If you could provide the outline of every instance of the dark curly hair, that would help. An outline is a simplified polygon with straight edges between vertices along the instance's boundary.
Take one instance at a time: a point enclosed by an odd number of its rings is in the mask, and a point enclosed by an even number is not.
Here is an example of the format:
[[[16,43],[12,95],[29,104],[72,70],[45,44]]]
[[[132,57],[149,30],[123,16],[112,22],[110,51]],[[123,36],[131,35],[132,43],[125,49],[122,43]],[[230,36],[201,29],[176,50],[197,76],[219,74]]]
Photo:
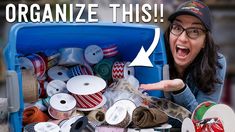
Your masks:
[[[172,79],[176,78],[180,78],[185,81],[186,80],[186,76],[190,73],[192,75],[192,79],[195,81],[195,85],[202,91],[205,93],[209,94],[213,92],[214,91],[214,87],[216,83],[222,83],[222,80],[219,80],[216,75],[216,69],[217,67],[222,68],[218,61],[219,56],[218,55],[218,47],[214,42],[211,33],[208,31],[206,34],[206,42],[205,46],[199,53],[192,63],[187,67],[184,73],[183,77],[180,77],[174,65],[174,60],[171,52],[169,42],[170,28],[169,26],[165,33],[165,43],[167,55],[168,63],[169,63],[170,77]]]

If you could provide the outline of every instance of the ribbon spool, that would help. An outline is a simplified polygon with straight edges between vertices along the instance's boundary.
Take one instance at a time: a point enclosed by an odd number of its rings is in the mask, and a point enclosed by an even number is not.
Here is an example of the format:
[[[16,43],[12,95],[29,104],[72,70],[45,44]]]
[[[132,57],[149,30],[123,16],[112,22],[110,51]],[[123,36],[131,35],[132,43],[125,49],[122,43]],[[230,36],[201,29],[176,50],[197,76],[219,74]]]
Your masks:
[[[83,111],[87,111],[99,108],[100,107],[106,102],[106,97],[105,99],[101,92],[106,86],[106,82],[101,78],[95,76],[87,75],[79,75],[81,76],[76,76],[70,79],[67,83],[67,88],[69,92],[71,92],[77,101],[77,106],[79,110]]]
[[[44,61],[46,66],[46,70],[47,70],[54,66],[58,63],[58,59],[60,55],[58,52],[53,50],[54,51],[50,50],[45,50],[47,51],[36,53],[42,57]]]
[[[112,71],[113,61],[109,59],[103,59],[103,60],[99,62],[99,63],[94,66],[94,70],[96,74],[105,80],[109,81],[110,80],[112,79]]]
[[[78,65],[78,64],[80,65],[84,65],[85,63],[84,54],[84,50],[80,48],[63,48],[61,49],[60,50],[60,55],[61,53],[60,57],[59,62],[58,64],[60,65],[69,66]]]
[[[216,103],[215,102],[207,101],[205,102],[203,102],[197,106],[195,110],[194,109],[191,119],[193,120],[197,120],[195,121],[199,120],[203,120],[202,119],[205,113],[208,109],[214,105],[216,105]]]
[[[211,105],[210,109],[208,109],[205,113],[203,117],[203,119],[212,118],[216,118],[220,119],[223,125],[224,129],[225,132],[234,132],[235,130],[234,124],[235,120],[235,114],[233,110],[228,106],[224,104],[217,104],[212,106]]]
[[[129,113],[128,112],[126,108],[126,107],[118,105],[113,105],[115,106],[111,106],[107,111],[105,115],[105,119],[108,124],[118,127],[126,128],[130,123],[131,122]]]
[[[26,125],[31,123],[40,122],[45,122],[49,120],[49,117],[37,108],[38,107],[33,106],[33,107],[26,108],[23,113],[23,124]]]
[[[50,82],[49,82],[47,86],[46,91],[48,96],[51,96],[58,93],[68,93],[66,86],[66,83],[60,80],[54,80]]]
[[[69,117],[70,117],[73,112],[76,105],[76,101],[73,96],[70,95],[65,93],[60,93],[56,94],[52,96],[51,95],[50,101],[50,105],[48,109],[48,113],[51,114],[49,115],[55,119],[65,119]]]
[[[206,131],[211,132],[224,132],[224,131],[226,132],[223,127],[222,122],[217,118],[210,118],[204,119],[200,121],[193,121],[189,118],[188,118],[184,119],[184,120],[182,124],[182,132],[208,132]]]
[[[105,112],[103,110],[99,109],[95,110],[94,110],[90,112],[87,116],[90,123],[94,128],[101,125],[101,124],[105,123]]]
[[[95,45],[91,45],[87,46],[84,52],[84,56],[86,61],[90,64],[93,65],[98,63],[98,62],[102,60],[104,55],[102,50],[99,46]]]
[[[43,78],[38,79],[39,85],[39,97],[41,98],[45,98],[47,95],[46,90],[47,84],[48,86],[48,81],[45,79],[48,77],[44,76],[43,77]]]
[[[22,78],[23,90],[23,94],[24,102],[28,102],[28,103],[37,101],[39,96],[38,83],[37,79],[36,78],[33,74],[32,71],[24,69],[24,71],[22,68]]]
[[[68,76],[68,73],[69,69],[65,67],[61,66],[55,66],[51,68],[50,68],[47,73],[48,73],[49,78],[50,82],[52,80],[56,80],[67,81],[71,78]]]
[[[34,127],[34,130],[37,132],[60,132],[60,128],[57,124],[50,122],[39,122],[41,123],[37,123]]]
[[[130,75],[134,75],[134,67],[129,67],[130,62],[115,62],[112,68],[112,76],[113,80],[124,79],[122,78],[127,79]]]
[[[81,131],[87,126],[88,122],[88,121],[87,117],[83,116],[77,116],[73,117],[66,121],[61,125],[61,132],[79,132]]]
[[[112,105],[114,106],[118,106],[116,107],[120,106],[124,106],[125,107],[127,111],[130,116],[130,123],[132,119],[133,111],[134,111],[136,107],[135,103],[130,100],[126,99],[122,99],[117,101]]]
[[[110,45],[106,47],[103,47],[102,50],[105,58],[109,58],[117,56],[119,54],[117,45],[113,44],[114,45]]]
[[[43,77],[44,73],[45,75],[46,69],[46,65],[44,60],[40,55],[36,54],[32,54],[30,55],[29,55],[25,57],[21,57],[19,58],[19,62],[21,66],[21,69],[29,69],[33,71],[33,73],[35,73],[38,78]]]
[[[89,65],[85,64],[87,65],[78,65],[71,68],[70,68],[68,73],[70,77],[70,78],[75,76],[82,75],[93,75],[93,73],[92,69]]]

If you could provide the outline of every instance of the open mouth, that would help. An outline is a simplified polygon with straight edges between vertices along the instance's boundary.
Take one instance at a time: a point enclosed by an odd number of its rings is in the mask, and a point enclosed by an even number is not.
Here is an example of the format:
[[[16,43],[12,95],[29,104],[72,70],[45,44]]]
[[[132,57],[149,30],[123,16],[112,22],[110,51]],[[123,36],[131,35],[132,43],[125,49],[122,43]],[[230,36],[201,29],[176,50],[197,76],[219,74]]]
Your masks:
[[[185,57],[190,53],[190,49],[186,47],[178,45],[176,47],[176,53],[181,57]]]

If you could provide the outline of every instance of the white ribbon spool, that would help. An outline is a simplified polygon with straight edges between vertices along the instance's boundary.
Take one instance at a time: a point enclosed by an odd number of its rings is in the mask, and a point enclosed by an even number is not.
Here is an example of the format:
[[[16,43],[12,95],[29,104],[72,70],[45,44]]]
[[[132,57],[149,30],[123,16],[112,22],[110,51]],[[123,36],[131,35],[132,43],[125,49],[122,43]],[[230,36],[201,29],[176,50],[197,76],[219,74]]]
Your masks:
[[[92,65],[96,64],[100,61],[102,60],[104,55],[102,50],[99,46],[95,45],[91,45],[87,47],[86,48],[84,52],[84,55],[85,59],[88,63]]]
[[[60,132],[60,128],[57,124],[50,122],[39,122],[41,123],[37,123],[34,127],[34,130],[37,132]]]
[[[101,91],[106,87],[106,83],[102,78],[94,76],[88,75],[79,75],[81,76],[76,76],[70,79],[67,83],[67,87],[68,91],[72,93],[76,99],[77,101],[78,108],[83,111],[84,111],[87,109],[91,110],[92,109],[97,108],[97,106],[101,107],[105,102],[106,100],[102,94]]]
[[[70,117],[73,112],[74,109],[76,105],[76,101],[74,97],[68,94],[64,93],[60,93],[53,95],[50,99],[50,105],[48,109],[48,113],[55,119],[64,119]]]
[[[69,69],[65,67],[61,66],[55,66],[51,68],[50,68],[47,73],[48,73],[49,78],[52,80],[57,80],[66,81],[70,79],[68,75],[68,73]]]
[[[105,115],[105,119],[108,124],[120,127],[124,127],[124,128],[128,126],[129,125],[131,121],[130,120],[130,116],[125,106],[115,105],[113,106],[111,106],[107,111]]]
[[[65,82],[64,82],[60,80],[51,80],[53,81],[49,82],[46,88],[47,95],[50,96],[51,96],[58,93],[68,93]]]

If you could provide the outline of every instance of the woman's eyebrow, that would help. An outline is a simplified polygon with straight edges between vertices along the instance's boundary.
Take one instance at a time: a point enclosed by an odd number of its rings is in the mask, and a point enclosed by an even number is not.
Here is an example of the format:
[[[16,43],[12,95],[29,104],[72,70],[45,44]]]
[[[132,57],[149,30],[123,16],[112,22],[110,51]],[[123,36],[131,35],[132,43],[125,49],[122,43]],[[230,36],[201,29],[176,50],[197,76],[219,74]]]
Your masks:
[[[181,23],[182,23],[182,21],[176,18],[174,21]]]

